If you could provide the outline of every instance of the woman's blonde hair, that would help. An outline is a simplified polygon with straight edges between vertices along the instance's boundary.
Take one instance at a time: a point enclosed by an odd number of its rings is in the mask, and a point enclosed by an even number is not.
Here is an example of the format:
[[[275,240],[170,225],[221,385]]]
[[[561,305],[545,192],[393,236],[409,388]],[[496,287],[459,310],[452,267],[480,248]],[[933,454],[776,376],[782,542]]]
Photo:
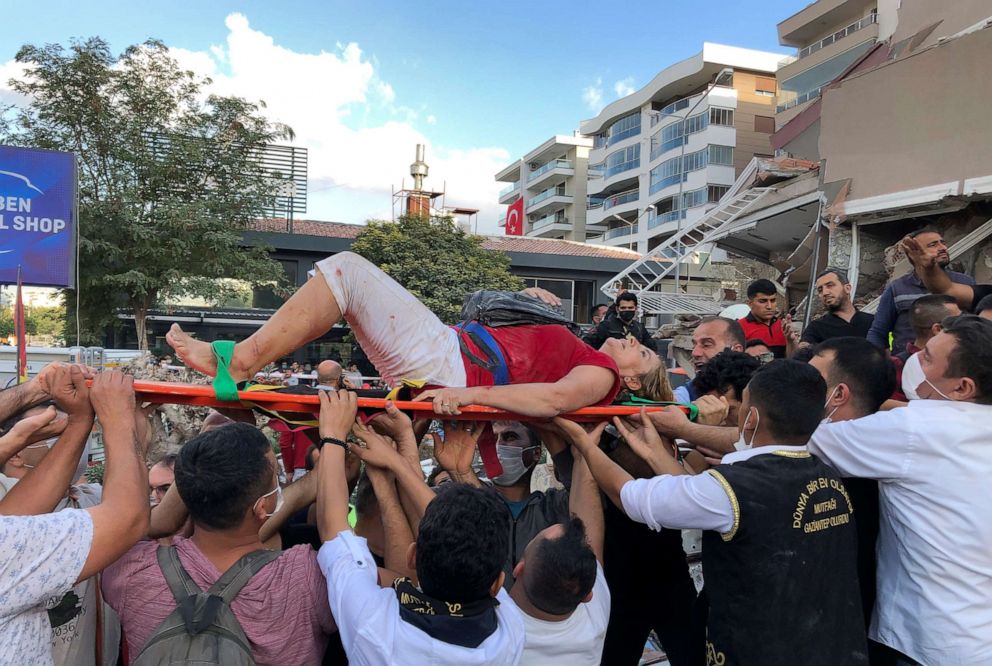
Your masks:
[[[667,369],[663,361],[659,360],[658,366],[649,371],[639,376],[641,385],[639,389],[633,392],[636,396],[649,400],[660,402],[672,402],[674,398],[672,388],[669,379]]]

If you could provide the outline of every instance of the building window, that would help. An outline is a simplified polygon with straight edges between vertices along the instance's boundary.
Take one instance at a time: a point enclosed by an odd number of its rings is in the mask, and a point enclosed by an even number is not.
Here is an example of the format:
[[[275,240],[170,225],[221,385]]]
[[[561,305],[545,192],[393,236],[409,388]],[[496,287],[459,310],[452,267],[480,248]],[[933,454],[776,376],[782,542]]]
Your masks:
[[[754,131],[757,132],[771,134],[775,132],[775,121],[774,117],[758,116],[754,116]]]
[[[562,301],[562,310],[566,315],[571,314],[574,321],[578,313],[574,312],[575,292],[575,282],[571,280],[544,278],[537,278],[521,276],[525,287],[536,287],[544,289],[559,297]]]
[[[641,116],[639,111],[632,114],[621,118],[613,123],[606,132],[607,135],[606,146],[613,145],[618,142],[639,134],[641,129]]]
[[[733,109],[720,108],[716,107],[712,107],[709,112],[709,123],[713,125],[728,126],[733,126],[734,122],[734,113]]]
[[[608,178],[616,174],[629,170],[638,168],[640,164],[639,160],[640,154],[640,144],[638,143],[631,146],[616,151],[607,156],[605,164],[605,177]]]
[[[764,96],[774,96],[776,92],[776,84],[775,79],[760,77],[755,77],[755,93]]]
[[[729,191],[730,187],[721,185],[708,185],[707,190],[707,198],[708,202],[717,202]]]
[[[722,165],[733,166],[733,147],[716,145],[709,145],[709,164]]]

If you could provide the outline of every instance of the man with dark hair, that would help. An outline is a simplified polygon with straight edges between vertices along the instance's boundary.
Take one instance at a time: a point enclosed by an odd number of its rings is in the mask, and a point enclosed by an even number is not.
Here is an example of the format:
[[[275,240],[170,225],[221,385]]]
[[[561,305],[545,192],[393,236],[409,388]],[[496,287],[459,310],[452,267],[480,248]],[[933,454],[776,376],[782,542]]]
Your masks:
[[[523,613],[526,637],[522,663],[546,666],[600,663],[610,614],[611,596],[603,570],[604,516],[599,490],[583,458],[577,455],[573,464],[569,499],[572,516],[541,531],[527,546],[513,573],[517,581],[509,593]],[[557,423],[569,436],[576,429],[585,437],[585,431],[573,423],[558,419]]]
[[[609,305],[600,303],[593,306],[590,310],[590,318],[593,328],[603,321],[609,309]]]
[[[151,502],[153,506],[159,504],[175,480],[175,476],[174,469],[177,458],[177,454],[167,454],[150,468],[148,474],[148,482]]]
[[[936,289],[917,273],[929,266],[939,270],[949,284],[956,283],[970,291],[975,282],[973,278],[964,274],[944,271],[950,262],[950,257],[941,232],[929,226],[913,233],[903,241],[903,247],[912,269],[904,275],[890,282],[882,294],[868,338],[870,342],[883,349],[890,349],[888,334],[892,334],[892,351],[901,352],[914,337],[910,317],[910,307],[916,299],[929,293],[945,293],[940,289]],[[906,239],[914,242],[914,252],[905,248]],[[970,301],[967,305],[962,304],[962,309],[970,311],[973,305]]]
[[[633,449],[650,461],[658,476],[636,480],[609,459],[593,441],[576,441],[601,488],[625,513],[653,528],[703,529],[703,562],[709,606],[706,634],[707,663],[802,664],[867,664],[855,559],[856,539],[847,492],[836,472],[808,452],[805,445],[821,421],[827,386],[818,371],[807,364],[778,359],[757,371],[746,388],[739,417],[740,437],[736,452],[725,457],[722,464],[696,476],[687,475],[650,426],[642,432],[624,432]],[[831,618],[828,632],[816,618]]]
[[[945,319],[960,315],[961,311],[953,297],[945,294],[928,294],[917,299],[910,308],[912,328],[916,339],[907,343],[904,349],[890,356],[896,372],[896,388],[891,397],[895,401],[906,402],[911,396],[914,400],[917,396],[911,390],[909,396],[902,388],[903,370],[910,358],[921,351],[929,340],[942,330],[942,324]]]
[[[247,554],[264,548],[258,529],[282,504],[281,488],[278,483],[276,462],[268,439],[257,429],[245,423],[233,423],[198,435],[184,444],[175,463],[175,486],[195,527],[192,538],[175,537],[173,545],[181,565],[201,590],[208,590],[224,573]],[[307,544],[287,550],[253,576],[230,605],[246,636],[257,664],[317,663],[326,648],[328,634],[336,629],[327,601],[326,588],[313,551]],[[104,598],[119,614],[131,657],[139,655],[152,633],[177,606],[158,562],[155,541],[142,541],[103,573]]]
[[[873,316],[857,309],[852,302],[852,286],[848,279],[846,271],[836,268],[827,268],[818,275],[815,282],[816,292],[827,312],[821,317],[811,322],[802,333],[801,346],[812,346],[835,337],[865,337],[872,326]]]
[[[523,648],[524,630],[520,612],[503,588],[503,567],[508,547],[510,515],[503,500],[491,490],[462,484],[446,484],[435,493],[424,483],[422,471],[414,468],[386,439],[355,423],[358,403],[353,392],[321,392],[320,433],[323,443],[318,470],[318,526],[324,542],[317,557],[327,579],[327,591],[345,650],[352,663],[387,664],[399,663],[466,664],[517,664]],[[346,446],[368,465],[391,473],[408,501],[412,524],[408,523],[396,500],[377,493],[386,533],[386,563],[396,559],[397,535],[403,530],[411,540],[411,527],[416,536],[407,548],[404,569],[415,570],[420,587],[386,569],[380,576],[365,541],[348,529],[348,493],[343,466]],[[345,440],[352,431],[365,445],[349,447]],[[465,437],[465,430],[446,438]]]
[[[774,354],[763,340],[753,339],[755,340],[748,340],[745,346],[745,353],[758,359],[763,365],[774,360]]]
[[[737,321],[722,317],[709,317],[701,320],[693,331],[691,357],[695,372],[699,372],[702,367],[718,354],[726,350],[741,352],[744,348],[746,339],[743,330]],[[690,382],[674,389],[674,397],[677,402],[688,403],[698,398],[698,394],[694,391]]]
[[[885,352],[861,337],[839,337],[820,343],[815,349],[810,364],[820,372],[827,384],[827,399],[825,409],[826,422],[850,421],[877,413],[896,387],[895,368]],[[866,635],[869,628],[876,594],[876,546],[879,530],[879,503],[877,482],[870,479],[847,477],[843,479],[855,511],[858,542],[858,573]],[[869,639],[869,660],[871,664],[889,664],[886,648]]]
[[[878,551],[878,584],[871,638],[893,648],[918,663],[992,663],[992,645],[987,634],[992,622],[992,606],[987,602],[992,589],[992,532],[983,527],[992,521],[992,507],[987,500],[988,480],[992,474],[992,450],[989,446],[989,424],[992,417],[992,322],[970,314],[947,321],[942,331],[928,341],[919,356],[923,377],[916,391],[922,400],[911,400],[906,407],[820,427],[811,439],[810,450],[844,475],[879,480],[881,512]]]
[[[974,313],[983,318],[992,320],[992,292],[982,298],[977,304],[974,309]]]
[[[722,398],[728,405],[726,422],[720,425],[735,425],[738,421],[738,413],[744,390],[753,374],[763,365],[758,359],[746,353],[733,351],[724,351],[717,355],[699,371],[693,381],[694,389],[699,396],[710,395],[717,398]]]
[[[743,329],[745,340],[758,339],[764,341],[777,358],[784,358],[791,355],[797,344],[797,336],[791,326],[791,319],[779,317],[777,306],[778,292],[774,283],[767,279],[759,279],[752,282],[747,288],[747,303],[751,310],[749,314],[737,321]]]
[[[493,423],[493,432],[496,437],[496,452],[503,470],[502,474],[491,479],[495,489],[510,510],[511,518],[507,558],[504,567],[505,578],[504,585],[508,591],[514,586],[515,569],[529,543],[540,533],[551,526],[566,521],[569,516],[569,492],[553,488],[546,491],[530,491],[533,472],[542,452],[542,439],[537,432],[522,422],[512,421],[498,421]],[[472,468],[479,432],[475,438],[457,438],[435,441],[435,457],[453,480],[476,486],[482,485]]]
[[[650,335],[641,323],[637,320],[638,298],[633,292],[622,291],[617,297],[615,302],[598,325],[583,336],[583,341],[598,350],[607,339],[627,339],[636,341],[650,349],[655,349]]]

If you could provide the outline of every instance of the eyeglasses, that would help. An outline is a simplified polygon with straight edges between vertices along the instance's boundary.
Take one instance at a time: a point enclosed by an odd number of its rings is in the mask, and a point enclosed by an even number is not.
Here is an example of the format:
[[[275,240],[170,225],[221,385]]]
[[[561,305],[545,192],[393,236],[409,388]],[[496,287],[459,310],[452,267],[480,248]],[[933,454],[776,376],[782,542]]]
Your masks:
[[[170,482],[166,484],[162,484],[157,486],[153,486],[151,489],[153,493],[157,495],[164,496],[172,485]]]

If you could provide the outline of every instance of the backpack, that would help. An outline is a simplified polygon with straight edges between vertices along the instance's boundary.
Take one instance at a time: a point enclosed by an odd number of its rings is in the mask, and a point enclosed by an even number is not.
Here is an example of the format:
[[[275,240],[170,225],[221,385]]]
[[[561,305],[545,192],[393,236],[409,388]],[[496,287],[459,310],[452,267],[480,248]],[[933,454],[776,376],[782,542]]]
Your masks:
[[[489,290],[480,290],[469,295],[462,304],[461,318],[463,322],[475,321],[486,326],[495,327],[521,325],[564,325],[577,335],[581,329],[558,308],[548,305],[536,298],[521,293]]]
[[[228,569],[207,592],[202,591],[182,566],[174,546],[159,546],[157,550],[158,563],[178,606],[155,630],[135,660],[132,666],[160,666],[180,664],[251,666],[255,664],[247,638],[229,605],[247,582],[262,568],[280,556],[282,551],[257,550],[244,556]]]

